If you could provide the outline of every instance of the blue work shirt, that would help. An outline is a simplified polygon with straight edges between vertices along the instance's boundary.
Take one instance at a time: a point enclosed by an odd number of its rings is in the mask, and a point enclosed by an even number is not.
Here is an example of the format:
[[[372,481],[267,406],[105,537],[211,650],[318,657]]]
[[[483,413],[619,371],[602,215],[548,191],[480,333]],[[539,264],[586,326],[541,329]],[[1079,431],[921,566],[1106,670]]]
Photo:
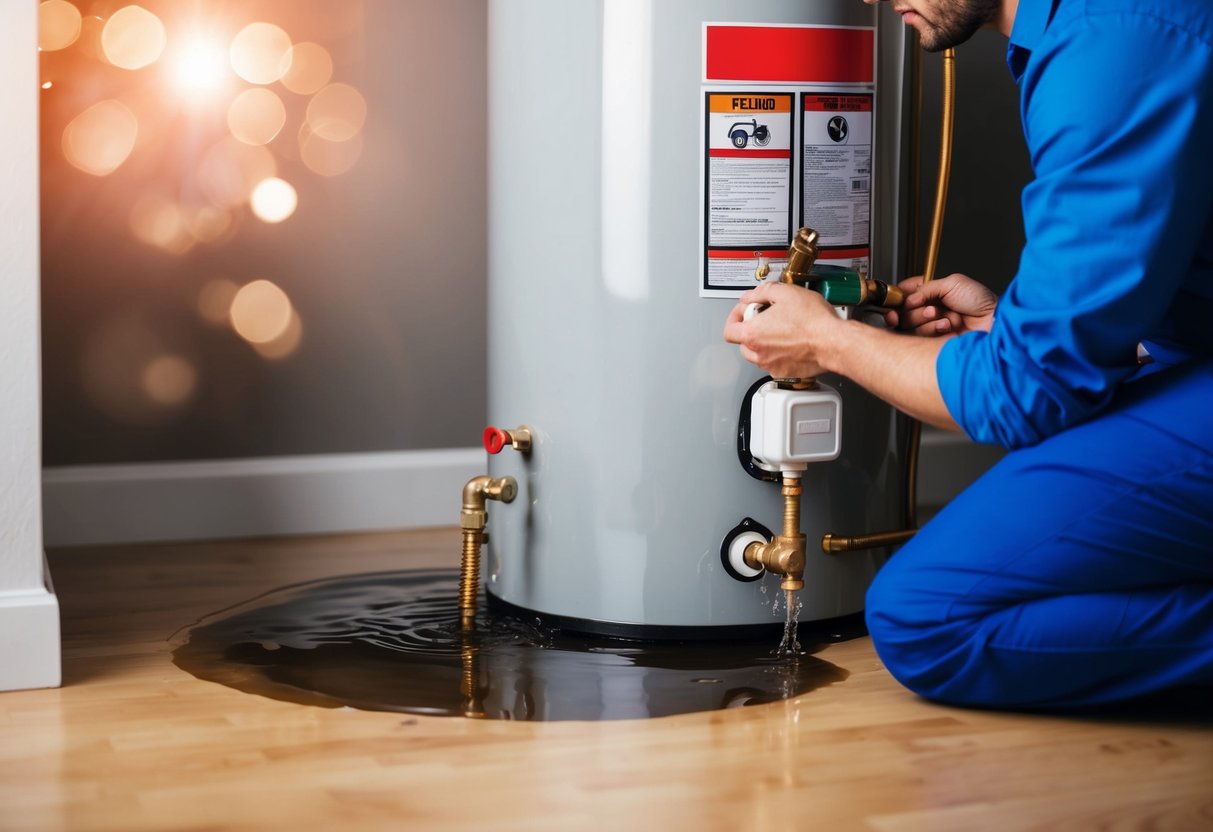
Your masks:
[[[1016,275],[998,305],[992,331],[966,333],[945,343],[936,365],[936,377],[949,412],[971,438],[1012,448],[1030,445],[1095,415],[1108,405],[1119,386],[1140,374],[1213,354],[1213,56],[1213,0],[1019,0],[1007,61],[1020,88],[1022,122],[1036,177],[1021,196],[1026,240]],[[1136,360],[1140,341],[1156,361],[1143,369]]]

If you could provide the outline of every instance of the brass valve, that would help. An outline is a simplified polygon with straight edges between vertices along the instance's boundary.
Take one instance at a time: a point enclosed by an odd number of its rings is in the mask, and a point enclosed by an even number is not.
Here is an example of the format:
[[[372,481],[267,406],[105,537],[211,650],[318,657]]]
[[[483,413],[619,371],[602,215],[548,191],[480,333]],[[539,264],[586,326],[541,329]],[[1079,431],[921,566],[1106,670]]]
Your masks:
[[[783,579],[780,584],[782,590],[797,591],[804,587],[803,577],[806,564],[806,537],[800,530],[800,500],[803,489],[799,478],[784,476],[782,490],[784,501],[784,520],[783,533],[765,543],[754,542],[745,548],[743,559],[747,566],[780,575]]]
[[[819,237],[817,230],[809,228],[800,228],[788,248],[788,262],[781,275],[781,282],[803,286],[807,286],[811,279],[811,271],[818,256],[817,242]]]
[[[491,454],[498,454],[508,445],[520,453],[529,453],[532,447],[532,430],[524,425],[508,431],[492,426],[486,427],[483,436],[483,441],[486,451]]]
[[[780,277],[781,282],[804,286],[812,279],[811,272],[818,255],[817,243],[819,236],[817,231],[808,227],[799,229],[788,248],[788,261]],[[763,262],[756,270],[755,279],[761,283],[770,273],[770,266]]]
[[[788,261],[780,277],[781,282],[815,289],[835,306],[858,306],[867,304],[888,308],[899,308],[904,301],[904,292],[896,286],[867,277],[855,269],[837,265],[817,265],[819,235],[815,230],[807,227],[799,229],[788,249]],[[762,282],[770,273],[770,266],[762,262],[755,272],[756,280]]]
[[[492,478],[484,475],[471,479],[463,488],[463,503],[460,515],[460,524],[463,536],[463,545],[459,597],[461,625],[464,630],[470,630],[474,623],[479,592],[480,560],[481,546],[488,536],[484,533],[487,523],[487,500],[495,500],[510,504],[517,496],[517,482],[511,477]]]

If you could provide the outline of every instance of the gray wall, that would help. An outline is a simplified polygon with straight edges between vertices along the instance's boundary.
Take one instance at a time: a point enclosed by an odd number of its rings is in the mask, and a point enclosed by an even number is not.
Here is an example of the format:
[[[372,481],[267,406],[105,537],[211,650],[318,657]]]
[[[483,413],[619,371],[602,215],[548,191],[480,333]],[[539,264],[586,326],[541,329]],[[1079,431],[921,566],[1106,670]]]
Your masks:
[[[136,148],[144,161],[99,180],[66,165],[59,145],[63,127],[83,106],[132,80],[75,50],[42,55],[44,77],[57,81],[42,97],[42,196],[44,463],[49,466],[454,447],[476,445],[485,417],[485,3],[480,0],[293,0],[289,3],[264,0],[240,5],[241,14],[278,23],[297,39],[322,42],[337,61],[334,79],[358,86],[369,104],[363,156],[353,171],[330,179],[308,174],[291,157],[291,128],[274,141],[282,175],[297,186],[301,205],[292,219],[272,227],[246,217],[230,241],[171,255],[133,240],[126,221],[140,188],[172,186],[198,152],[184,126]],[[957,155],[939,273],[962,270],[1000,289],[1013,272],[1022,240],[1016,194],[1028,177],[1012,83],[1003,64],[1004,39],[985,32],[958,53]],[[229,329],[208,324],[196,312],[198,292],[217,276],[243,284],[260,276],[273,280],[290,294],[304,327],[298,352],[277,362],[262,358]],[[138,391],[139,368],[159,351],[187,357],[197,372],[196,392],[180,406],[152,406]],[[926,56],[924,209],[929,215],[934,176],[938,57]],[[98,366],[112,374],[110,395],[96,393]],[[183,116],[165,101],[163,123],[180,127]]]

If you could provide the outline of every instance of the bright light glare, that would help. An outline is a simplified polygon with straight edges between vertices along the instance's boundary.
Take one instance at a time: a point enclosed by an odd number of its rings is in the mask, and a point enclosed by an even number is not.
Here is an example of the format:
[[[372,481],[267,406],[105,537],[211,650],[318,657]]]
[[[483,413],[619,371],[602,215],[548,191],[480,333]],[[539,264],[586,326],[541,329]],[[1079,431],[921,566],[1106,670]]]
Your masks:
[[[188,92],[204,94],[213,92],[221,88],[230,76],[225,48],[222,44],[211,38],[203,36],[193,36],[180,46],[172,56],[170,74],[173,81],[179,88]]]
[[[298,200],[295,188],[280,178],[269,178],[261,182],[254,188],[250,202],[253,213],[260,219],[268,223],[278,223],[288,218],[295,212]]]

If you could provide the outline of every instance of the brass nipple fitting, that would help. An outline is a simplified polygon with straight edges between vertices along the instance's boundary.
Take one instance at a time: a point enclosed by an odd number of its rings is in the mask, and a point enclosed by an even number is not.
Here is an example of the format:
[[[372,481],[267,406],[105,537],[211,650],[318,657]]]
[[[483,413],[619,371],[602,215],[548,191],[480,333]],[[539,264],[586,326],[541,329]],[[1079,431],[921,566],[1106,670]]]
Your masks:
[[[806,286],[812,278],[811,271],[818,256],[817,244],[819,237],[817,230],[805,227],[798,230],[788,249],[788,261],[780,276],[780,282]],[[761,283],[770,273],[770,267],[763,258],[755,272],[755,280]]]
[[[792,240],[788,250],[788,261],[780,277],[781,282],[804,286],[810,282],[812,268],[818,256],[817,244],[819,237],[818,232],[811,228],[801,228]]]
[[[525,455],[531,451],[533,442],[532,430],[526,424],[511,430],[505,430],[492,426],[486,427],[483,434],[483,443],[487,452],[494,455],[499,453],[507,446]]]
[[[510,504],[517,495],[517,482],[511,477],[491,478],[485,474],[472,479],[464,486],[460,522],[463,538],[463,545],[459,597],[459,605],[462,629],[469,630],[474,626],[479,588],[481,546],[487,539],[487,500],[495,500]]]
[[[806,562],[806,537],[800,530],[800,500],[803,490],[799,477],[783,476],[781,492],[784,498],[784,516],[783,533],[765,543],[755,542],[745,548],[743,558],[744,562],[753,569],[760,569],[782,576],[781,589],[797,592],[805,586],[803,578]]]

